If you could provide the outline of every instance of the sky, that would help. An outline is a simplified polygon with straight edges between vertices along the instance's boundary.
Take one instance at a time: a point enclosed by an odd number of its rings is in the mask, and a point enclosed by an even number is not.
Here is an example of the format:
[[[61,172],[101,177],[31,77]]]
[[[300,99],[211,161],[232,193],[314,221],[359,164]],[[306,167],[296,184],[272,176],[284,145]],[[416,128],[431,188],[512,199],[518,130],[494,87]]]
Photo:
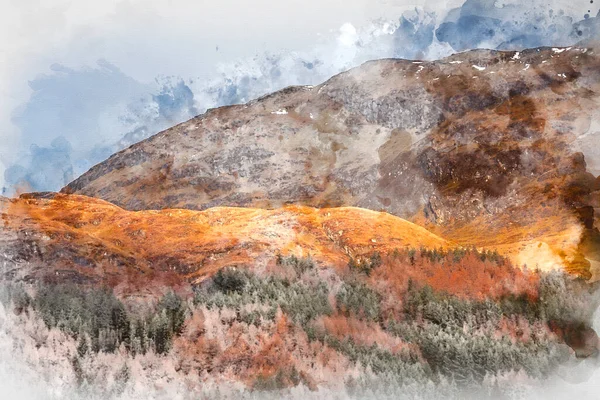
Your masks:
[[[532,0],[527,2],[511,0],[411,0],[253,0],[190,1],[186,0],[0,0],[0,194],[13,195],[21,191],[57,190],[92,166],[124,147],[201,113],[211,107],[243,102],[292,84],[316,84],[335,74],[371,59],[389,57],[435,59],[473,48],[517,49],[542,45],[565,46],[598,34],[598,13],[600,0]]]

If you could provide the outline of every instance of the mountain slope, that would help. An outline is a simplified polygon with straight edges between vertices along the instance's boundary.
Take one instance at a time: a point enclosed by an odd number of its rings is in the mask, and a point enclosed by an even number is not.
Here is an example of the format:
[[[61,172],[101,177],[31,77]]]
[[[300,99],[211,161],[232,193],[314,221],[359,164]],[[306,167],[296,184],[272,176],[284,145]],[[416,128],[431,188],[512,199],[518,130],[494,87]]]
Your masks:
[[[58,194],[49,198],[35,198],[28,196],[18,199],[4,201],[2,218],[4,225],[2,236],[5,264],[5,275],[18,274],[19,278],[29,280],[39,278],[70,281],[103,280],[112,286],[121,285],[132,291],[143,288],[143,277],[158,274],[163,283],[177,285],[200,281],[225,266],[240,265],[252,265],[254,269],[263,267],[279,253],[313,257],[315,261],[344,269],[350,257],[358,258],[378,252],[384,253],[399,249],[424,247],[431,248],[450,247],[449,242],[412,223],[388,214],[355,208],[316,209],[303,206],[291,206],[273,210],[246,208],[217,207],[202,212],[181,209],[137,212],[126,211],[107,202],[82,196]],[[19,261],[28,261],[34,269],[21,267]]]
[[[542,48],[519,52],[471,51],[433,62],[386,60],[369,62],[315,87],[291,87],[243,105],[215,109],[124,150],[96,166],[62,190],[66,193],[75,193],[104,199],[130,210],[179,208],[202,209],[218,206],[276,208],[286,204],[300,204],[315,207],[353,206],[385,211],[414,222],[459,243],[500,247],[505,242],[530,241],[521,251],[525,254],[535,251],[535,245],[548,250],[546,259],[538,264],[543,268],[563,267],[588,278],[600,264],[598,254],[582,250],[581,243],[596,240],[594,209],[599,203],[599,184],[594,175],[600,173],[600,156],[595,145],[600,138],[599,119],[600,61],[593,48]]]
[[[588,324],[597,306],[594,286],[565,275],[520,269],[496,252],[460,248],[414,224],[389,214],[351,207],[317,209],[301,205],[272,209],[218,207],[203,211],[173,209],[158,211],[128,211],[101,200],[76,195],[40,194],[0,200],[2,227],[0,231],[0,281],[7,294],[0,295],[0,318],[17,340],[16,355],[35,365],[61,371],[79,386],[84,378],[112,390],[125,379],[114,367],[128,365],[136,382],[184,381],[187,392],[196,393],[210,382],[230,382],[260,391],[305,385],[312,389],[345,387],[353,376],[366,376],[365,387],[381,385],[380,376],[406,392],[401,385],[434,382],[442,377],[460,384],[486,382],[490,376],[521,370],[521,376],[546,377],[562,362],[598,354],[598,337]]]
[[[584,133],[597,134],[591,130],[590,112],[595,110],[598,85],[598,58],[588,49],[537,49],[522,53],[474,51],[431,63],[390,60],[374,61],[335,77],[318,87],[292,87],[243,105],[215,109],[116,154],[67,186],[64,191],[99,197],[131,210],[170,208],[202,209],[218,205],[275,207],[292,202],[315,206],[353,205],[386,210],[397,215],[410,216],[430,203],[429,197],[443,190],[445,197],[476,190],[483,201],[509,193],[515,178],[524,175],[530,179],[559,167],[556,156],[576,157],[575,141]],[[436,219],[444,219],[443,212],[433,210]],[[424,201],[415,195],[427,195]]]

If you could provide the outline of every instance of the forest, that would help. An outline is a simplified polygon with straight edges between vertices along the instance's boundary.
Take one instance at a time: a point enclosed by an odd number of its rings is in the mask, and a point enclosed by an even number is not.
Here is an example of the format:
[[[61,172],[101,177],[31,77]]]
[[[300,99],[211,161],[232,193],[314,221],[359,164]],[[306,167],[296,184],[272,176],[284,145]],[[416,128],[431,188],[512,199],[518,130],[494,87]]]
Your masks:
[[[193,295],[185,297],[166,287],[163,295],[144,309],[132,306],[127,298],[118,298],[110,288],[65,284],[39,283],[35,284],[5,283],[1,299],[3,306],[15,314],[39,319],[49,331],[59,330],[77,344],[69,356],[75,386],[98,384],[86,361],[114,353],[125,360],[112,378],[124,388],[131,373],[128,364],[149,354],[175,362],[177,372],[192,377],[220,376],[224,381],[239,381],[254,391],[280,391],[300,385],[314,390],[341,376],[345,387],[358,392],[376,386],[379,390],[444,382],[461,387],[474,387],[494,376],[522,372],[532,379],[548,378],[558,366],[575,356],[588,356],[592,314],[599,303],[592,284],[557,272],[518,270],[496,252],[471,249],[438,250],[406,249],[386,254],[374,253],[351,259],[342,270],[318,264],[310,258],[278,255],[266,271],[259,272],[243,266],[228,266],[192,289]],[[328,371],[335,371],[336,376],[328,376]]]

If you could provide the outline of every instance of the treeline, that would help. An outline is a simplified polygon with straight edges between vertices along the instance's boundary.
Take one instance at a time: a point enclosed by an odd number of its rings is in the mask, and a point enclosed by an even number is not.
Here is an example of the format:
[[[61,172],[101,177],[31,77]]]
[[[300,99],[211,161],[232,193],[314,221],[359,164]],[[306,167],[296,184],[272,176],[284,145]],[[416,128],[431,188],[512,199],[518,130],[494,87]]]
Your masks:
[[[274,321],[278,307],[295,322],[305,327],[319,315],[330,315],[333,311],[328,298],[329,289],[324,282],[313,285],[299,279],[292,281],[290,279],[273,276],[262,278],[248,271],[235,268],[225,268],[217,272],[209,284],[195,289],[194,304],[210,308],[229,309],[235,310],[238,321],[250,324],[259,325],[263,322]],[[281,260],[281,263],[290,266],[297,274],[301,275],[307,270],[315,268],[311,260],[292,258]],[[259,305],[259,308],[253,307],[250,312],[248,305]]]
[[[508,263],[507,259],[499,254],[497,250],[491,250],[485,249],[480,251],[476,248],[462,248],[445,249],[441,248],[437,249],[430,249],[422,247],[420,249],[412,248],[402,250],[396,249],[388,256],[394,259],[405,257],[409,259],[411,265],[414,265],[417,258],[425,259],[431,262],[440,264],[445,262],[458,263],[468,256],[473,255],[482,262],[489,262],[498,265],[504,265]],[[383,264],[382,254],[376,251],[365,257],[350,257],[348,264],[349,269],[355,271],[363,272],[369,276],[373,270],[379,267]]]
[[[8,285],[3,292],[3,304],[12,303],[17,313],[31,309],[39,315],[48,328],[57,328],[67,333],[78,341],[77,353],[81,358],[88,353],[115,352],[122,344],[125,349],[133,354],[144,354],[150,350],[162,355],[169,351],[173,337],[181,333],[186,318],[187,306],[183,300],[172,291],[163,296],[153,310],[143,315],[138,315],[127,310],[125,306],[114,294],[111,290],[104,288],[85,288],[75,285],[49,285],[37,285],[33,299],[21,285]]]
[[[510,261],[495,251],[471,248],[438,249],[414,248],[407,248],[402,250],[398,249],[386,254],[375,253],[350,259],[348,269],[353,272],[365,275],[370,282],[384,281],[394,294],[404,293],[410,279],[430,286],[439,291],[444,291],[463,297],[484,299],[489,298],[496,299],[509,294],[525,294],[533,298],[538,296],[538,281],[541,275],[535,270],[523,269],[513,266]]]

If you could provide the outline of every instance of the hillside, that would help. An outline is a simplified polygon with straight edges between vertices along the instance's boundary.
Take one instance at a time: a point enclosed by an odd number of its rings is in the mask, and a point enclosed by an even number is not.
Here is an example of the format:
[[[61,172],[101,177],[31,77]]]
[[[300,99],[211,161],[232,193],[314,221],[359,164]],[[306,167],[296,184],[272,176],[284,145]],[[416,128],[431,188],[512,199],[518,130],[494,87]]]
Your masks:
[[[124,287],[130,292],[144,289],[143,277],[148,276],[166,285],[199,282],[225,266],[244,265],[260,269],[273,260],[276,254],[311,257],[319,263],[345,268],[349,260],[365,258],[376,252],[383,254],[410,248],[444,249],[459,247],[495,250],[508,257],[516,265],[549,270],[561,268],[561,251],[577,248],[580,232],[568,230],[539,239],[544,233],[542,227],[549,231],[561,221],[551,216],[528,229],[540,229],[537,235],[526,229],[521,231],[507,227],[496,236],[484,235],[470,226],[459,232],[460,242],[445,239],[417,225],[387,213],[351,207],[323,208],[291,205],[276,209],[217,207],[202,211],[178,209],[139,211],[128,211],[104,201],[79,195],[49,194],[31,195],[2,200],[3,231],[0,236],[4,256],[5,274],[17,274],[21,279],[32,280],[50,276],[55,281],[87,281]],[[32,272],[31,265],[38,265]],[[28,267],[22,269],[23,261]]]
[[[223,387],[249,388],[260,393],[302,386],[308,389],[405,391],[407,387],[426,387],[442,377],[449,380],[443,391],[480,384],[484,393],[488,388],[485,378],[518,372],[528,378],[547,377],[561,364],[578,357],[597,356],[600,341],[589,325],[598,302],[593,285],[561,273],[518,268],[511,260],[490,249],[463,248],[417,225],[387,213],[351,207],[321,208],[295,205],[272,209],[217,207],[202,211],[177,209],[154,211],[128,211],[102,200],[75,195],[45,193],[1,200],[2,226],[0,233],[0,323],[16,339],[15,354],[45,372],[61,370],[61,377],[83,391],[90,383],[110,397],[139,382],[152,382],[163,392],[170,382],[184,382],[191,393],[205,393],[211,383]]]
[[[548,250],[538,264],[542,268],[566,267],[569,271],[588,277],[595,275],[600,257],[582,249],[581,243],[596,236],[594,210],[599,204],[600,155],[597,150],[599,114],[600,59],[592,47],[530,49],[522,52],[470,51],[432,62],[393,60],[371,61],[315,87],[291,87],[246,104],[215,109],[134,145],[99,164],[63,189],[63,193],[74,193],[103,199],[129,210],[169,209],[178,208],[202,210],[222,205],[274,209],[290,204],[323,207],[353,206],[391,213],[462,244],[494,245],[505,241],[506,230],[531,244],[520,251],[530,254],[536,245]]]
[[[350,257],[357,258],[377,252],[386,253],[398,249],[426,247],[431,248],[449,248],[449,242],[412,223],[388,214],[350,207],[317,209],[304,206],[290,206],[273,210],[249,208],[218,207],[203,211],[175,209],[171,210],[134,212],[125,210],[104,201],[82,196],[57,194],[49,198],[25,196],[19,199],[5,200],[2,212],[4,227],[2,234],[4,257],[17,263],[9,272],[28,280],[46,277],[60,281],[89,281],[125,287],[130,291],[143,288],[144,277],[158,273],[165,284],[197,283],[224,266],[251,265],[253,269],[264,267],[278,253],[303,257],[310,256],[317,262],[342,268],[347,266]],[[41,265],[33,271],[16,266],[21,258]]]

